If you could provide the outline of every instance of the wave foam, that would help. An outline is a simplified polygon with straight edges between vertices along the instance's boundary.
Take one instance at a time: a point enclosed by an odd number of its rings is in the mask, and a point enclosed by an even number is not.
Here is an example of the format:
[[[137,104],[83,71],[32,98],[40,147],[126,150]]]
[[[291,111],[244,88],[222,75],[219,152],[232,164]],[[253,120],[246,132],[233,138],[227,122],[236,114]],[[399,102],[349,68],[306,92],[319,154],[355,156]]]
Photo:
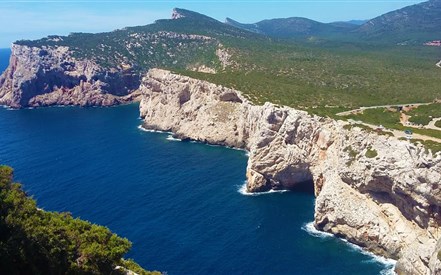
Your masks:
[[[305,231],[309,234],[314,237],[318,237],[323,239],[326,238],[332,238],[335,236],[332,234],[327,232],[323,232],[316,229],[313,222],[310,222],[305,224],[300,228]]]
[[[346,244],[353,250],[363,254],[372,258],[370,261],[378,262],[386,267],[379,273],[382,275],[391,275],[395,274],[394,269],[396,264],[395,260],[376,255],[363,249],[363,248],[344,239],[338,238]],[[309,234],[314,237],[325,238],[337,238],[333,234],[325,232],[320,231],[315,228],[313,222],[310,222],[303,225],[301,229],[305,231]]]
[[[142,131],[146,132],[155,133],[164,133],[173,134],[170,132],[162,131],[158,130],[148,129],[145,128],[141,125],[140,124],[137,128]]]
[[[0,107],[6,110],[11,111],[17,110],[19,109],[12,108],[6,105],[0,105]]]
[[[243,195],[248,196],[258,196],[267,194],[278,193],[283,193],[288,191],[290,190],[272,190],[264,192],[258,192],[252,193],[247,191],[246,184],[247,186],[246,180],[245,183],[242,185],[238,186],[238,192]]]
[[[171,134],[169,135],[168,135],[166,139],[170,141],[182,141],[182,139],[176,138],[172,136],[174,135]]]
[[[188,142],[192,143],[196,143],[203,144],[207,146],[216,147],[221,147],[234,150],[240,151],[244,152],[247,157],[249,157],[250,153],[249,151],[245,149],[232,147],[228,146],[219,145],[206,143],[201,141],[195,140],[191,140]],[[182,141],[182,139],[174,138],[172,132],[164,131],[149,129],[144,128],[141,124],[137,128],[142,131],[146,132],[159,133],[166,133],[170,135],[165,139],[172,141]],[[139,116],[138,119],[141,119]]]

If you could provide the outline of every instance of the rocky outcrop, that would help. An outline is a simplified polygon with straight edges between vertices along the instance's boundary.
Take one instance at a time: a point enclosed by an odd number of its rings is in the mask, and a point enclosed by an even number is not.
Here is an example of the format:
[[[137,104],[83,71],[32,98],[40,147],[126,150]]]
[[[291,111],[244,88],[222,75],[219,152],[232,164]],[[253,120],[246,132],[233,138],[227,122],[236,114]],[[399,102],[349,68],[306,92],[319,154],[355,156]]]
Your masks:
[[[139,86],[140,80],[139,73],[135,73],[131,66],[122,64],[119,68],[104,69],[94,61],[77,59],[67,46],[51,46],[33,47],[13,44],[9,67],[0,77],[0,104],[15,108],[57,105],[104,106],[114,105],[135,100],[139,93],[134,93]]]
[[[318,229],[335,234],[378,254],[398,260],[396,271],[401,274],[431,274],[440,264],[438,258],[434,256],[440,236],[441,176],[441,154],[434,156],[422,147],[387,136],[379,136],[341,122],[309,115],[305,112],[268,103],[262,106],[253,106],[240,92],[210,83],[174,74],[164,70],[152,69],[141,83],[142,98],[140,107],[141,115],[144,119],[144,127],[174,132],[176,137],[187,138],[209,143],[247,149],[250,153],[246,174],[248,192],[258,192],[273,189],[290,189],[309,181],[313,184],[316,196],[315,215],[315,225]]]

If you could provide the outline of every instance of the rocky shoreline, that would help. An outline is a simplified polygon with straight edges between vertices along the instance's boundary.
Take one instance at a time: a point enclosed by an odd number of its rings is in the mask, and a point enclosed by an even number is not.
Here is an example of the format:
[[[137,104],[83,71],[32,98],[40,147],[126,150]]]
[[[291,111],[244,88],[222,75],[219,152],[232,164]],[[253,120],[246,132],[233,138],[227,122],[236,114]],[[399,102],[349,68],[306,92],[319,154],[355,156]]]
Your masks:
[[[109,106],[132,102],[138,100],[140,95],[137,91],[140,83],[140,74],[135,72],[131,66],[123,66],[119,68],[105,69],[93,61],[76,58],[71,50],[67,47],[60,46],[54,47],[49,46],[35,47],[13,44],[9,65],[5,72],[0,77],[0,105],[6,105],[12,108],[37,107],[60,105],[95,106]]]
[[[153,69],[141,80],[139,73],[135,73],[132,67],[124,64],[117,68],[105,69],[93,61],[77,59],[69,48],[45,46],[40,48],[13,44],[9,68],[0,76],[0,104],[15,108],[76,105],[81,106],[112,106],[140,100],[140,112],[147,129],[173,132],[175,138],[196,140],[201,142],[247,150],[250,154],[247,169],[247,191],[252,192],[291,189],[305,182],[312,182],[316,198],[314,224],[315,228],[335,235],[356,244],[373,253],[397,260],[396,271],[400,274],[441,274],[441,263],[437,256],[441,248],[441,185],[441,154],[434,155],[423,148],[391,137],[368,133],[347,123],[310,115],[303,111],[267,103],[262,106],[255,106],[238,91],[203,81],[175,74],[165,70]]]
[[[254,192],[292,188],[304,181],[313,181],[316,198],[314,224],[316,228],[343,238],[376,254],[397,260],[396,272],[400,274],[436,274],[441,271],[437,255],[439,250],[441,190],[439,184],[441,180],[441,154],[433,155],[422,147],[390,137],[367,132],[342,122],[309,115],[305,112],[268,103],[262,106],[254,106],[240,92],[210,83],[175,74],[165,70],[151,69],[140,85],[142,100],[139,108],[146,128],[174,132],[176,137],[248,150],[250,154],[247,170],[247,191]]]

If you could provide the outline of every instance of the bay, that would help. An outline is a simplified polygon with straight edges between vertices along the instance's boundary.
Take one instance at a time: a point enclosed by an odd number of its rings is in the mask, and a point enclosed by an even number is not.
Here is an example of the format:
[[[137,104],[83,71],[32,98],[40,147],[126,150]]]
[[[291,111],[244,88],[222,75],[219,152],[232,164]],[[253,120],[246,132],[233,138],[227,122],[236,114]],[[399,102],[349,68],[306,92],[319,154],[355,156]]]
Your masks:
[[[303,190],[254,196],[245,195],[239,191],[244,184],[247,157],[245,152],[214,146],[168,139],[169,134],[146,132],[139,129],[138,104],[111,108],[79,108],[73,107],[14,110],[0,109],[0,163],[14,167],[16,179],[23,183],[25,190],[37,200],[39,207],[51,211],[67,211],[78,217],[109,227],[113,231],[133,242],[133,247],[127,256],[134,259],[147,269],[163,271],[172,274],[375,274],[387,272],[392,266],[381,262],[339,239],[315,232],[310,227],[314,211],[314,195]]]

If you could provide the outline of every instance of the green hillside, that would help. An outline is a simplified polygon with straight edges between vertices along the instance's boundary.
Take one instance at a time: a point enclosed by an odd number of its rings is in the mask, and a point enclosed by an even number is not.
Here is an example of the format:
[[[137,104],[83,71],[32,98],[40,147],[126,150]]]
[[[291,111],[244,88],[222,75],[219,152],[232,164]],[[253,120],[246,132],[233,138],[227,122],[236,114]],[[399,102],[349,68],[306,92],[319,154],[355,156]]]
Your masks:
[[[326,38],[332,37],[336,35],[341,36],[349,35],[351,31],[356,29],[358,25],[343,22],[335,23],[323,23],[300,17],[292,17],[290,18],[282,18],[265,20],[252,24],[243,24],[229,18],[226,19],[226,24],[242,29],[276,38],[280,38],[284,39],[317,37]]]
[[[15,42],[15,44],[37,47],[50,46],[68,46],[77,57],[96,61],[105,68],[114,68],[126,64],[130,65],[138,72],[143,72],[153,67],[176,68],[186,68],[204,65],[218,69],[219,63],[215,53],[221,40],[233,38],[238,39],[250,39],[255,40],[266,39],[257,35],[222,23],[204,15],[195,12],[179,9],[175,10],[184,16],[177,20],[159,20],[150,25],[134,27],[129,27],[111,32],[94,34],[84,33],[74,33],[68,36],[52,36],[34,41],[23,40]]]
[[[173,20],[159,20],[153,25],[126,28],[107,33],[93,34],[76,33],[65,37],[55,36],[35,41],[20,41],[16,44],[40,47],[47,46],[68,46],[78,58],[85,58],[95,60],[106,68],[114,68],[127,64],[133,67],[140,77],[150,68],[155,67],[170,69],[180,73],[238,89],[242,91],[256,104],[262,104],[266,101],[307,110],[314,113],[332,116],[342,110],[365,106],[430,102],[441,98],[441,69],[434,65],[441,59],[440,48],[421,45],[398,45],[394,43],[386,43],[372,42],[352,37],[349,41],[311,36],[306,39],[297,41],[273,38],[220,22],[207,16],[194,12],[176,8]],[[291,30],[298,31],[319,30],[324,33],[332,33],[331,29],[339,28],[351,33],[356,32],[345,29],[349,23],[338,23],[324,24],[309,20],[296,18],[289,22],[295,25],[300,22],[307,22]],[[408,9],[419,9],[423,5],[429,16],[433,14],[432,8],[426,8],[438,5],[439,0],[410,7]],[[228,63],[223,65],[216,52],[220,49],[228,56]],[[216,73],[207,73],[197,72],[197,68],[202,65],[213,69]],[[283,21],[271,20],[273,27]],[[423,33],[426,26],[421,25],[417,28]],[[369,22],[359,27],[365,29]],[[418,17],[424,17],[426,13],[420,13]]]
[[[379,40],[389,41],[391,42],[409,44],[422,44],[423,42],[435,40],[441,40],[441,0],[431,0],[429,1],[410,6],[394,11],[385,14],[368,21],[360,27],[356,32],[364,38],[372,41]]]

